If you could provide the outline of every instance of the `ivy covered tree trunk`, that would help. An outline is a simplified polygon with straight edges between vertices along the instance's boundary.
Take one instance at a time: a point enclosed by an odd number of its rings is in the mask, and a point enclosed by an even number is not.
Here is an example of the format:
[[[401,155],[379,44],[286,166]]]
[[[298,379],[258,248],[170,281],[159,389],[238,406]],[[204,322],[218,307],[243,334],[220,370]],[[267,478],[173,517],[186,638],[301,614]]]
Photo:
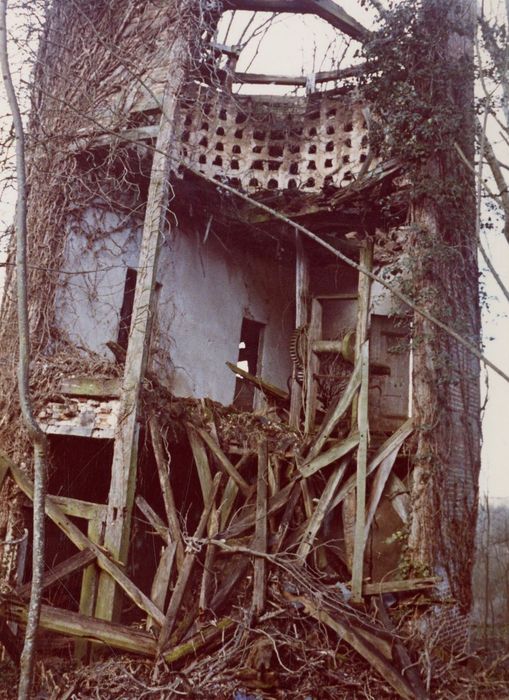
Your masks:
[[[450,120],[448,148],[431,148],[414,172],[415,199],[413,209],[413,225],[409,245],[413,262],[412,270],[415,300],[477,346],[480,342],[480,330],[474,184],[472,172],[462,163],[455,148],[456,143],[473,164],[474,152],[473,40],[475,23],[474,4],[469,0],[427,0],[423,5],[422,23],[430,37],[437,33],[438,23],[448,22],[448,36],[432,55],[435,64],[417,87],[428,95],[435,107],[437,119]],[[471,601],[471,580],[477,507],[477,488],[480,463],[480,370],[478,360],[449,336],[416,314],[413,324],[413,406],[417,429],[417,442],[412,483],[412,519],[409,536],[409,554],[413,567],[441,575],[445,579],[444,594],[454,596],[462,613],[468,612]],[[440,82],[433,81],[437,74],[447,77]]]

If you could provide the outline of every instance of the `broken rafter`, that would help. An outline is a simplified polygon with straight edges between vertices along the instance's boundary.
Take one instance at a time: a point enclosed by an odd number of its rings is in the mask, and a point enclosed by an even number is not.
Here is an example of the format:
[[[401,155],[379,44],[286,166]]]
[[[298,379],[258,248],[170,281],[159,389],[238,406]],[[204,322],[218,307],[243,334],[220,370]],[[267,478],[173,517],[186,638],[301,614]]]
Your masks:
[[[42,590],[45,590],[55,583],[75,573],[80,571],[95,561],[96,555],[89,549],[84,549],[56,566],[45,573],[42,584]],[[20,587],[16,590],[16,594],[21,598],[28,598],[30,594],[31,584],[30,582]]]
[[[359,41],[364,41],[369,37],[370,32],[332,0],[225,0],[224,9],[241,10],[260,12],[314,14],[325,20],[334,27],[340,30],[349,36]]]
[[[250,382],[258,389],[268,396],[278,400],[287,402],[289,399],[289,393],[274,385],[244,370],[230,362],[225,362],[228,368],[237,375]]]

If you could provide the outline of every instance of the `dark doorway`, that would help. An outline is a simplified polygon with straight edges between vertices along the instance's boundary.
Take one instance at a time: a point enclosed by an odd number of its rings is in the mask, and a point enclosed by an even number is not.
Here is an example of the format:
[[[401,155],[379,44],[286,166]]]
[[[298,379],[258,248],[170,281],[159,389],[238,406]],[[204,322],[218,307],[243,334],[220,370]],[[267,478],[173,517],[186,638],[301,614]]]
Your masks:
[[[264,324],[252,320],[245,317],[242,322],[239,346],[239,350],[237,366],[253,375],[257,375],[260,371],[259,362],[261,354],[261,348]],[[241,377],[237,377],[236,381],[233,405],[240,410],[245,411],[249,411],[253,410],[255,391],[255,386]]]

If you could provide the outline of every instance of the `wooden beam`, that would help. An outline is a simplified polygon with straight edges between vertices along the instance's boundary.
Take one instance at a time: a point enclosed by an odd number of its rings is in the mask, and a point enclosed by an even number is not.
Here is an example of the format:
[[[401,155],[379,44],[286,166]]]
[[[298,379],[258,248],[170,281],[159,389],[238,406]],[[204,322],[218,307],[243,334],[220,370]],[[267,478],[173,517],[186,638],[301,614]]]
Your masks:
[[[200,428],[196,428],[198,433],[207,446],[211,451],[220,467],[235,483],[242,492],[245,497],[247,497],[251,494],[252,490],[250,486],[240,474],[235,467],[226,456],[217,443],[206,431]]]
[[[334,407],[326,416],[317,436],[312,445],[309,453],[304,463],[305,466],[310,463],[321,451],[327,440],[341,419],[348,409],[353,400],[361,381],[361,361],[359,357],[356,363],[354,369],[347,386]]]
[[[342,460],[328,480],[327,484],[323,490],[312,517],[308,521],[297,552],[297,556],[303,565],[313,545],[315,539],[324,519],[328,512],[331,501],[350,461],[350,457]]]
[[[169,470],[171,459],[169,455],[166,458],[166,453],[161,435],[161,427],[156,416],[153,415],[149,420],[149,425],[152,443],[158,474],[160,486],[168,522],[168,527],[172,540],[176,545],[176,555],[177,565],[179,569],[182,564],[184,556],[184,551],[178,511],[176,507],[174,496],[169,477]]]
[[[354,544],[352,570],[352,598],[354,602],[360,602],[362,598],[363,566],[364,559],[366,514],[365,510],[366,500],[366,485],[369,430],[368,415],[369,363],[369,341],[366,341],[362,347],[360,353],[362,364],[362,374],[358,405],[358,417],[359,445],[357,453],[356,482],[356,499]]]
[[[39,624],[40,628],[67,636],[72,636],[103,644],[108,648],[113,648],[146,656],[155,656],[156,646],[154,638],[142,630],[85,616],[78,613],[42,604]],[[1,599],[0,604],[0,615],[7,619],[12,620],[25,624],[27,616],[27,606],[13,600]]]
[[[295,272],[295,329],[303,328],[307,325],[309,316],[310,304],[309,279],[310,279],[309,262],[304,246],[301,234],[295,230],[295,247],[296,251]],[[297,369],[294,365],[292,372],[289,425],[293,428],[298,429],[300,425],[301,412],[302,408],[302,387],[297,378]]]
[[[285,391],[261,378],[250,373],[244,370],[232,363],[227,361],[226,366],[235,374],[254,384],[256,388],[260,390],[265,394],[280,401],[289,401],[289,394]]]
[[[295,76],[271,74],[260,74],[240,72],[233,73],[233,83],[258,84],[292,85],[306,87],[308,78],[305,76]],[[325,71],[321,71],[313,74],[314,83],[318,84],[331,81],[336,81],[362,75],[367,69],[367,65],[363,64],[359,66],[354,66],[344,69]]]
[[[58,392],[68,396],[77,396],[95,398],[118,398],[120,394],[121,384],[121,379],[117,377],[101,378],[90,376],[77,376],[75,377],[63,378],[60,382],[57,389]]]
[[[370,32],[332,0],[225,0],[224,9],[245,10],[257,12],[269,12],[278,13],[283,12],[303,14],[314,14],[320,17],[349,36],[359,41],[364,41],[369,37]]]
[[[260,443],[258,450],[258,472],[256,506],[256,514],[255,537],[253,546],[256,551],[265,553],[267,550],[267,491],[268,469],[268,447],[266,439]],[[265,606],[266,574],[266,562],[264,557],[255,557],[254,566],[252,610],[257,617],[263,612]]]
[[[42,585],[42,590],[46,589],[58,581],[72,574],[80,571],[96,560],[96,555],[89,549],[84,549],[54,567],[44,574]],[[16,589],[16,594],[21,598],[29,598],[31,589],[31,583],[29,582]]]
[[[119,414],[115,436],[104,545],[113,557],[125,564],[127,560],[137,471],[139,424],[138,419],[141,384],[145,374],[149,350],[158,257],[163,233],[167,223],[167,212],[169,193],[170,155],[174,138],[174,117],[178,102],[178,95],[185,76],[189,53],[188,39],[185,32],[181,32],[175,39],[169,53],[168,62],[173,68],[169,71],[164,93],[158,134],[154,150],[138,265],[138,271],[120,401]],[[120,600],[116,593],[116,582],[103,571],[100,577],[96,613],[97,617],[110,620],[118,617]]]
[[[96,604],[99,575],[100,571],[95,560],[88,565],[83,572],[81,585],[79,607],[79,614],[87,616],[93,616]],[[104,529],[104,519],[100,520],[89,520],[87,528],[87,537],[96,545],[103,545]],[[86,661],[90,650],[90,645],[84,639],[80,639],[75,642],[74,649],[74,654],[76,659],[82,661]]]
[[[408,592],[424,590],[435,587],[442,580],[438,577],[428,577],[424,578],[418,578],[403,580],[388,580],[379,582],[363,584],[363,594],[369,596],[375,596],[387,593],[393,593]]]
[[[162,550],[159,563],[154,577],[151,589],[151,599],[159,609],[164,610],[172,572],[177,545],[174,541],[165,546]],[[149,631],[153,626],[153,621],[149,616],[147,619],[146,627]]]
[[[372,523],[386,485],[399,452],[401,444],[394,451],[383,460],[374,478],[367,508],[365,526],[365,539],[367,540]]]
[[[167,545],[171,543],[172,539],[168,528],[159,516],[148,503],[140,494],[135,500],[137,506],[153,529],[163,540]]]
[[[360,438],[359,433],[355,433],[342,440],[339,440],[326,451],[321,453],[310,462],[305,464],[305,466],[299,466],[299,470],[303,477],[307,478],[319,470],[339,459],[355,448],[359,444]]]
[[[107,512],[107,506],[77,499],[52,495],[48,495],[47,498],[58,507],[64,513],[68,516],[82,518],[88,520],[104,520]]]
[[[307,435],[314,431],[318,397],[318,384],[316,379],[316,375],[319,371],[320,363],[319,359],[312,349],[314,342],[321,338],[322,330],[322,305],[317,299],[313,299],[311,303],[311,316],[308,333],[308,341],[307,364],[305,370],[305,387],[306,391],[305,418],[304,430]]]
[[[91,541],[51,500],[47,500],[45,508],[47,516],[62,530],[78,549],[82,550],[89,548],[95,554],[99,567],[115,580],[133,602],[147,613],[151,615],[162,625],[164,616],[144,593],[138,589],[117,564],[105,553],[103,549]],[[9,460],[11,473],[18,487],[32,500],[33,496],[33,484],[19,468]],[[4,454],[3,459],[8,459]]]

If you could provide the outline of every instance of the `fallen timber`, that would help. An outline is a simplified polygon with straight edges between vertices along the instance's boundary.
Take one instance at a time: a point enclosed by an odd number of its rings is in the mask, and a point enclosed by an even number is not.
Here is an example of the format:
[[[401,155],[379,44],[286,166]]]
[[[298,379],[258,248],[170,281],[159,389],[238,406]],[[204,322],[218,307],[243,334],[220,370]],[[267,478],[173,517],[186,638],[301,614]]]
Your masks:
[[[348,645],[381,675],[399,698],[419,697],[391,651],[402,640],[364,608],[350,604],[351,583],[337,537],[332,545],[324,540],[324,523],[355,487],[355,452],[359,437],[340,420],[350,409],[355,392],[350,389],[327,414],[313,436],[301,437],[278,418],[276,409],[266,417],[239,413],[206,401],[176,400],[166,412],[154,406],[154,395],[147,402],[158,475],[166,508],[157,512],[143,496],[135,499],[140,516],[147,522],[162,551],[149,597],[103,547],[81,532],[71,518],[104,519],[104,506],[48,496],[45,511],[73,543],[79,552],[47,572],[45,590],[64,578],[78,575],[86,567],[96,567],[110,576],[131,600],[150,631],[50,605],[43,606],[40,629],[93,644],[94,653],[111,648],[181,666],[202,654],[214,654],[214,650],[241,638],[254,645],[260,634],[274,634],[275,625],[302,619],[303,612],[312,624],[323,624],[338,642]],[[189,442],[204,502],[193,537],[185,534],[183,512],[179,512],[164,464],[170,461],[165,435],[170,421],[179,425],[182,437]],[[410,419],[376,449],[369,449],[366,469],[369,517],[383,498],[384,487],[404,442],[413,431]],[[362,595],[367,599],[389,593],[401,595],[433,590],[439,579],[429,578],[362,581]],[[23,626],[26,616],[27,587],[24,583],[18,590],[0,597],[0,617]],[[33,486],[25,474],[2,453],[0,457],[0,480],[10,475],[29,499]],[[354,372],[353,386],[360,387]]]

